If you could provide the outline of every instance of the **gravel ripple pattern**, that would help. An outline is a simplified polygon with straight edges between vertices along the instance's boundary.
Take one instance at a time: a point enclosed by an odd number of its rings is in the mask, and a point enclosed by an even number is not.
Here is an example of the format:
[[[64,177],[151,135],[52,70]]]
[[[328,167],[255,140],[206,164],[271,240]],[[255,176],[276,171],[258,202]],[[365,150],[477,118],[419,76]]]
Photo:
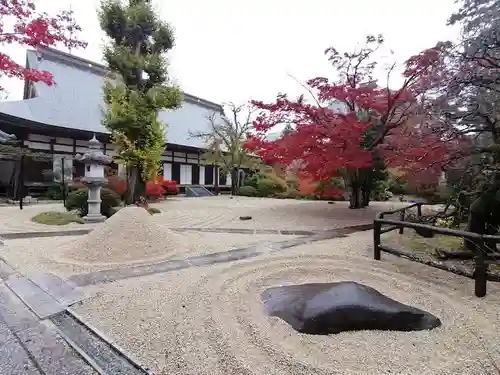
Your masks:
[[[280,253],[268,254],[229,265],[194,268],[162,275],[156,275],[93,287],[98,296],[77,307],[77,311],[140,357],[154,369],[165,374],[239,374],[254,375],[316,374],[374,374],[427,375],[464,374],[481,375],[498,373],[494,365],[500,366],[500,288],[495,283],[489,283],[489,294],[483,299],[474,298],[472,280],[385,255],[381,262],[370,259],[371,232],[296,247]],[[308,282],[333,282],[347,280],[356,281],[372,287],[394,299],[429,311],[441,319],[444,325],[436,330],[415,332],[364,331],[325,336],[300,335],[280,319],[266,316],[260,300],[260,293],[267,287]]]

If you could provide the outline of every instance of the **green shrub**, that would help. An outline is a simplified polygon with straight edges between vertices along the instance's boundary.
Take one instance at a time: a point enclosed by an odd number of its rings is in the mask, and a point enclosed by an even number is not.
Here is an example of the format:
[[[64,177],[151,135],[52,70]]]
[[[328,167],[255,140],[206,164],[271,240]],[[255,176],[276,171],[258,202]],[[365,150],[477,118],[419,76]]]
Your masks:
[[[245,186],[254,187],[252,188],[257,189],[257,184],[259,177],[260,176],[256,173],[252,175],[245,179]]]
[[[87,187],[82,189],[79,189],[70,193],[69,194],[66,201],[66,208],[68,211],[77,210],[80,216],[86,216],[88,212],[88,207],[87,203],[88,195],[88,191]],[[101,214],[107,217],[112,216],[116,211],[112,208],[119,206],[121,202],[118,194],[106,188],[101,188]]]
[[[377,181],[372,191],[371,192],[371,199],[375,201],[386,201],[392,198],[393,197],[393,193],[389,190],[389,183],[388,181],[380,180],[381,181]]]
[[[398,195],[410,194],[410,189],[408,185],[408,184],[409,183],[401,178],[390,178],[388,182],[389,184],[389,189],[393,194]]]
[[[254,197],[258,195],[258,192],[256,188],[252,186],[244,185],[246,186],[242,186],[239,188],[238,195],[243,196]]]
[[[258,195],[264,197],[269,197],[286,191],[286,183],[281,183],[278,179],[270,178],[260,178],[257,182],[257,187]]]
[[[48,188],[47,193],[47,198],[51,200],[63,200],[63,192],[65,189],[66,196],[67,196],[69,192],[69,188],[66,184],[63,191],[63,186],[58,184],[59,185],[52,186]]]

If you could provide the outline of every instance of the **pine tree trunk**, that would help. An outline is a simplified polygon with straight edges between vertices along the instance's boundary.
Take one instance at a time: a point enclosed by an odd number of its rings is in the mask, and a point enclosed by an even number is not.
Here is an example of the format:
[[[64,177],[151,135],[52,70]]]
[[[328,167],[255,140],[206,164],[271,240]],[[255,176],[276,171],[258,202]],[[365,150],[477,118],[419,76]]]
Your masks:
[[[146,180],[145,182],[142,176],[142,170],[139,168],[137,168],[137,172],[136,185],[134,191],[134,203],[136,204],[141,202],[143,197],[145,199],[147,198],[146,193]]]
[[[134,204],[136,201],[136,192],[138,181],[138,168],[134,166],[128,166],[127,169],[127,190],[125,196],[125,204],[128,205]]]

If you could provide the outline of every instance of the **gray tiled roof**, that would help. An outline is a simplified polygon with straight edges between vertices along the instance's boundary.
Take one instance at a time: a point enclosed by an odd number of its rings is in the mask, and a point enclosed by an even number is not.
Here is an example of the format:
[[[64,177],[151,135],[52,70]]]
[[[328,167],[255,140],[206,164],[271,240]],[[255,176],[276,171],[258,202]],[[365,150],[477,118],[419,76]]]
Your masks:
[[[101,125],[102,111],[105,106],[102,97],[102,87],[104,83],[105,77],[109,77],[109,73],[104,66],[57,50],[47,48],[38,52],[27,50],[27,67],[52,72],[56,86],[48,86],[43,83],[34,83],[36,97],[19,101],[10,101],[0,102],[0,111],[10,115],[45,124],[62,127],[102,133],[110,133]],[[174,111],[162,111],[159,115],[161,121],[168,124],[167,137],[167,142],[199,147],[204,147],[199,141],[190,139],[188,131],[202,131],[206,126],[206,115],[215,111],[222,113],[223,109],[220,105],[183,93],[183,107]]]

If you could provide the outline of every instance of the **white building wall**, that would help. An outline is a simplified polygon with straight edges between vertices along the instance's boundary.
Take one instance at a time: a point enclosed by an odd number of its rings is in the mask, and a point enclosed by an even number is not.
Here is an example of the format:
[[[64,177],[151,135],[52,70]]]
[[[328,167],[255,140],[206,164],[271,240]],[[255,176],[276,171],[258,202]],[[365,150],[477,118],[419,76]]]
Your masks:
[[[163,176],[164,180],[172,180],[172,164],[170,163],[164,163],[163,166]]]
[[[201,165],[199,169],[199,184],[201,185],[205,185],[205,166]]]
[[[190,165],[184,164],[180,166],[180,184],[183,185],[190,185],[192,182],[192,166]]]

